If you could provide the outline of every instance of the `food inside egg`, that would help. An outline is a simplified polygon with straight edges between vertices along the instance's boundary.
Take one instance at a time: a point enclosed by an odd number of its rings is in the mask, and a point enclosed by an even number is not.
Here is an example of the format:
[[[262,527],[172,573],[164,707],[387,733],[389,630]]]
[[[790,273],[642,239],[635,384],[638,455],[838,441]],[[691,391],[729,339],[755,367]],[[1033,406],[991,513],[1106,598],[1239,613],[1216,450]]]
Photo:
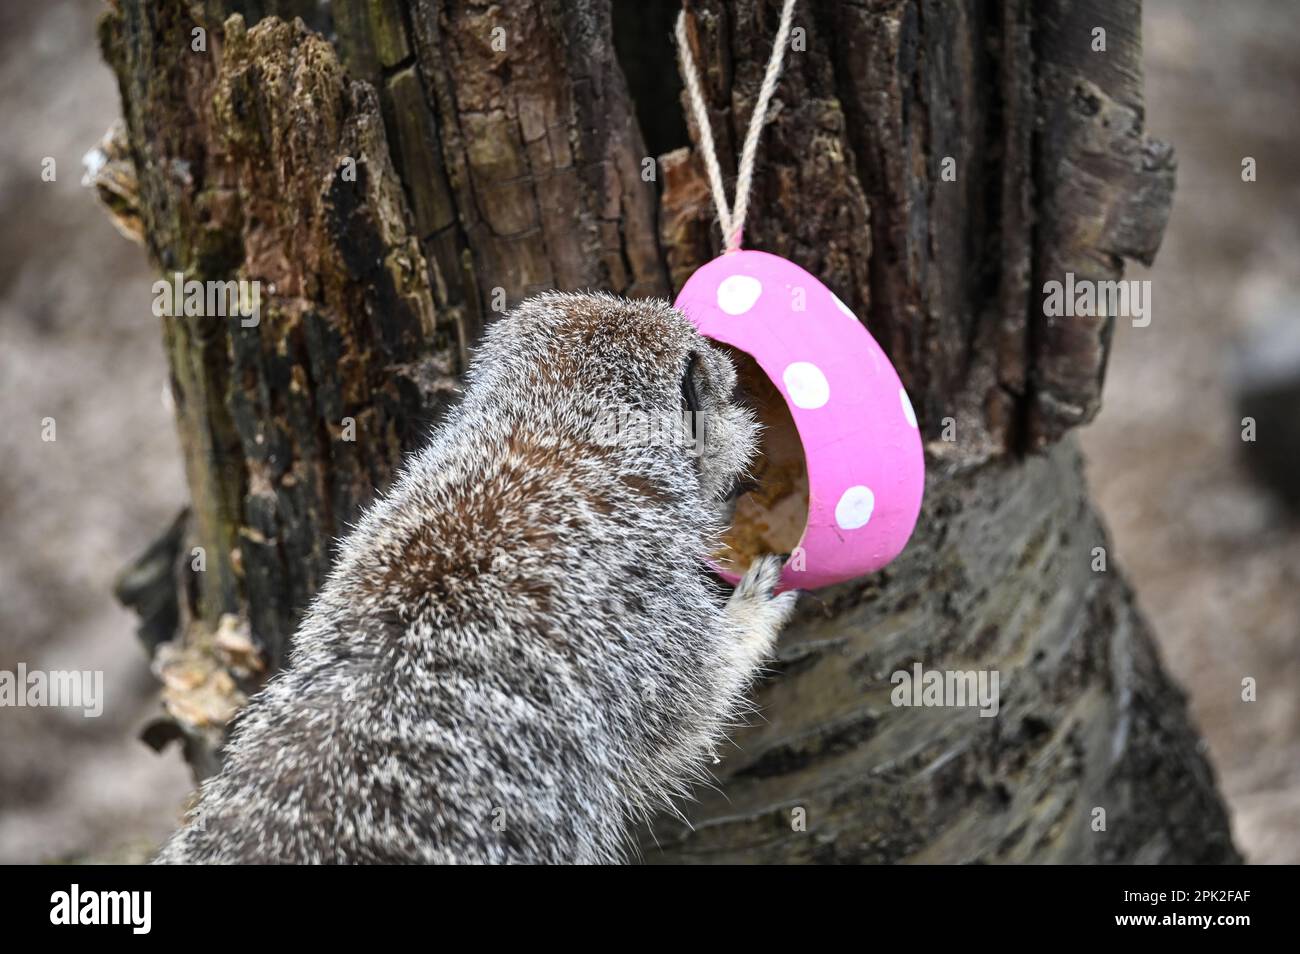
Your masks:
[[[759,449],[751,466],[752,483],[749,489],[736,498],[730,526],[723,537],[723,545],[715,555],[721,569],[740,574],[756,557],[769,553],[788,555],[798,545],[807,525],[809,489],[804,450],[788,406],[777,388],[751,357],[738,349],[723,346],[735,363],[739,379],[738,398],[753,409],[763,426],[759,441]]]

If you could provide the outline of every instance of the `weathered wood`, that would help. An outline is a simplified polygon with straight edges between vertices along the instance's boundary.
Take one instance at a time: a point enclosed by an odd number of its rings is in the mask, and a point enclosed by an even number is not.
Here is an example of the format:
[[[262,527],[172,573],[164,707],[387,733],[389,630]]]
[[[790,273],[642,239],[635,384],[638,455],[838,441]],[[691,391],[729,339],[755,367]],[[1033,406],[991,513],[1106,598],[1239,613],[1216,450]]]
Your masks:
[[[1119,574],[1092,571],[1093,547],[1106,545],[1065,430],[1095,412],[1109,338],[1105,324],[1045,325],[1036,288],[1066,268],[1089,278],[1115,275],[1120,256],[1153,255],[1167,209],[1171,158],[1142,134],[1136,9],[1117,0],[875,0],[861,4],[804,2],[795,17],[803,49],[790,51],[759,158],[746,244],[797,259],[853,307],[897,363],[929,437],[930,489],[919,532],[901,560],[877,576],[809,597],[761,694],[765,719],[721,767],[726,798],[705,793],[689,810],[694,834],[661,820],[649,860],[918,860],[1233,861],[1225,815],[1181,698],[1162,673],[1149,635]],[[189,544],[205,547],[208,567],[184,583],[168,702],[200,765],[210,766],[224,716],[265,675],[239,653],[244,626],[272,672],[330,559],[329,541],[373,494],[453,395],[468,352],[494,309],[541,288],[605,287],[626,294],[668,294],[719,246],[696,156],[681,150],[663,158],[650,182],[632,97],[677,109],[671,45],[656,34],[663,70],[640,70],[629,92],[614,51],[609,2],[369,0],[186,4],[175,0],[121,0],[103,22],[103,48],[119,79],[147,246],[158,271],[202,279],[255,278],[267,286],[260,326],[209,318],[163,319],[193,506]],[[724,168],[733,168],[777,22],[776,0],[698,0],[687,5]],[[889,704],[889,674],[919,661],[927,667],[997,670],[1003,683],[1000,716],[983,720],[971,709],[908,709]],[[1092,20],[1109,29],[1113,60],[1087,57]],[[206,54],[188,46],[195,25],[209,31]],[[806,808],[807,831],[791,828],[791,808]],[[1107,832],[1090,828],[1096,807],[1107,809]]]
[[[146,233],[159,271],[200,280],[239,278],[262,283],[260,323],[248,328],[237,318],[164,318],[164,332],[194,508],[195,538],[206,554],[196,616],[210,627],[226,612],[247,616],[273,667],[282,661],[297,615],[321,580],[330,560],[329,536],[357,515],[455,386],[454,331],[438,324],[433,308],[428,267],[410,230],[373,89],[348,81],[328,42],[299,25],[270,20],[249,32],[238,15],[209,29],[209,53],[190,51],[191,22],[182,5],[125,5],[108,32],[106,52],[124,80],[127,125],[136,156]],[[154,55],[182,49],[173,62],[157,63]],[[344,180],[342,168],[355,159],[356,181]],[[343,433],[349,419],[355,422],[356,440]]]
[[[1057,862],[1090,863],[1223,862],[1235,858],[1226,817],[1177,688],[1163,674],[1149,634],[1121,578],[1091,570],[1092,548],[1108,541],[1086,498],[1078,452],[1069,438],[1043,456],[933,474],[918,535],[898,562],[867,584],[846,584],[806,598],[757,697],[764,718],[736,736],[737,749],[721,764],[721,791],[702,791],[687,812],[693,831],[666,817],[643,839],[645,859],[655,862]],[[976,708],[895,708],[891,675],[919,663],[927,670],[990,670],[999,673],[1000,707],[995,717],[982,717]],[[1092,830],[1096,808],[1105,809],[1106,831]]]
[[[1035,58],[1038,64],[1040,142],[1035,180],[1041,184],[1035,269],[1036,287],[1072,272],[1078,280],[1105,281],[1121,277],[1125,258],[1152,263],[1169,215],[1175,167],[1172,148],[1144,135],[1140,23],[1132,4],[1121,2],[1078,4],[1065,0],[1049,0],[1036,7]],[[1033,404],[1029,421],[1029,439],[1036,448],[1056,438],[1068,428],[1089,421],[1099,409],[1102,382],[1115,316],[1047,318],[1033,322]],[[1105,52],[1092,49],[1094,29],[1105,30]]]

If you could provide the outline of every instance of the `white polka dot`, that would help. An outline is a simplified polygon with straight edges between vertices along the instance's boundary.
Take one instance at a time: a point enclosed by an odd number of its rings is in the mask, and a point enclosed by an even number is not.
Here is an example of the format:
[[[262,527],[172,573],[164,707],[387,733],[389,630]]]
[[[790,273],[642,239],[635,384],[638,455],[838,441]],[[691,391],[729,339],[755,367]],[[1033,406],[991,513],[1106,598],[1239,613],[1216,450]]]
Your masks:
[[[839,310],[849,317],[857,321],[856,317],[844,302],[832,293],[832,297]]]
[[[793,362],[783,371],[783,380],[791,400],[797,407],[805,409],[816,409],[825,405],[830,397],[829,384],[823,372],[815,365],[809,362]]]
[[[899,396],[904,415],[909,425],[914,429],[918,427],[918,424],[912,404],[904,388],[899,388]]]
[[[717,289],[717,304],[723,311],[731,315],[739,315],[749,311],[761,295],[763,290],[761,283],[751,276],[736,274],[728,277],[721,282]]]
[[[849,530],[857,529],[867,524],[871,517],[874,509],[874,494],[868,487],[859,485],[848,488],[841,497],[836,507],[835,514],[837,523],[842,529]]]

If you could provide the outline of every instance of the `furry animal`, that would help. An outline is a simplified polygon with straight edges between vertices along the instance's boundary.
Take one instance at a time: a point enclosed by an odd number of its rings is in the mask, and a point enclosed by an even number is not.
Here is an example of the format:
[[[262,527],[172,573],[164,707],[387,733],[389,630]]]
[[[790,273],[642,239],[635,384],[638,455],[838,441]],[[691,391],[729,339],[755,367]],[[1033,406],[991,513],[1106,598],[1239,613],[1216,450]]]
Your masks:
[[[736,377],[731,363],[666,302],[556,292],[531,299],[488,330],[469,375],[465,397],[348,537],[294,641],[290,666],[249,703],[232,735],[222,771],[203,785],[197,818],[166,844],[159,862],[609,862],[627,859],[630,823],[665,805],[702,777],[726,728],[744,707],[743,695],[795,605],[795,593],[772,595],[780,564],[774,556],[755,561],[729,599],[705,566],[724,526],[724,501],[754,452],[757,424],[732,398]],[[681,417],[695,411],[706,424],[702,448],[627,425]]]

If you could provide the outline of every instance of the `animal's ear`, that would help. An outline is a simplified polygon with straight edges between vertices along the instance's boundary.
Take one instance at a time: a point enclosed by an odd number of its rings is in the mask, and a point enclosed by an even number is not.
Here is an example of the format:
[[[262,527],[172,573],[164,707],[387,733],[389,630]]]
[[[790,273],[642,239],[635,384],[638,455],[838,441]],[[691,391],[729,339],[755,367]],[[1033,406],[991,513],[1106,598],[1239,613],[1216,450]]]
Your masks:
[[[704,420],[700,400],[703,383],[701,377],[703,370],[699,353],[693,350],[687,361],[681,383],[683,407],[683,418],[692,449],[691,455],[698,471],[704,448]]]
[[[698,372],[699,362],[698,353],[692,352],[689,356],[681,384],[684,406],[687,413],[693,415],[698,414],[700,410],[699,392],[697,386],[696,376]]]

